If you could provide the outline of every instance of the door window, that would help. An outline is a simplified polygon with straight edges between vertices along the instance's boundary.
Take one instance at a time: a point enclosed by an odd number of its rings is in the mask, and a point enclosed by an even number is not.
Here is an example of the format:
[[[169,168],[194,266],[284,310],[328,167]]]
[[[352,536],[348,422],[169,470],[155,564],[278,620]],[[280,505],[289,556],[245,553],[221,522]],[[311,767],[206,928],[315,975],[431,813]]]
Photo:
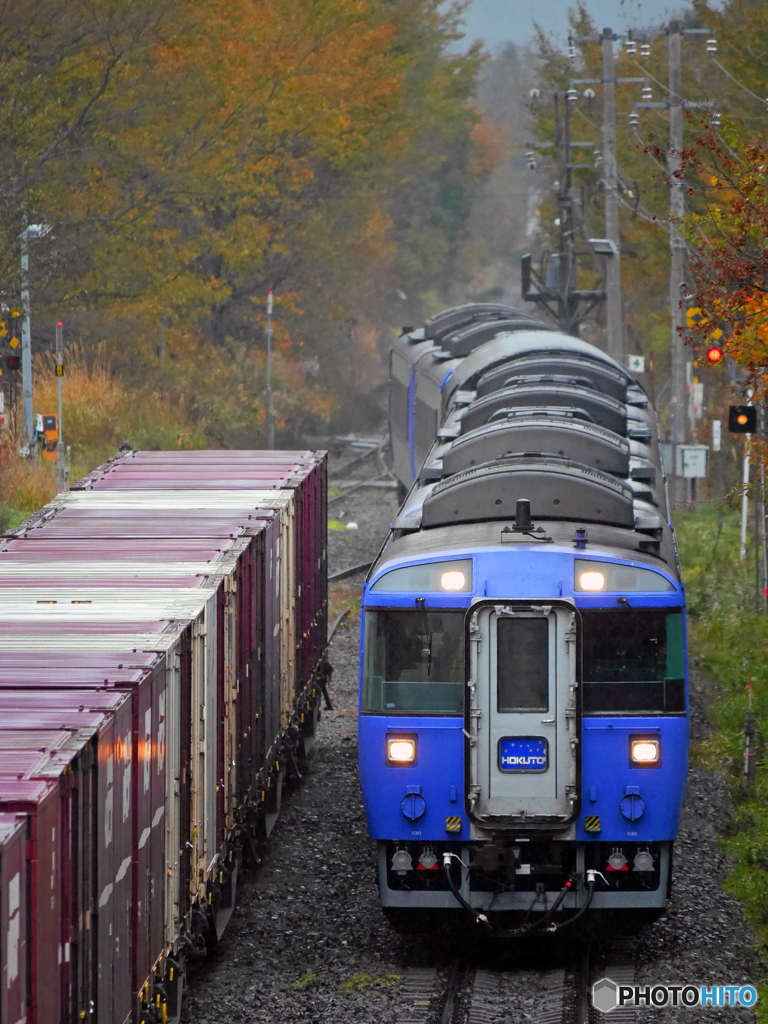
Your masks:
[[[512,712],[544,712],[548,710],[549,658],[548,620],[536,617],[501,617],[497,625],[497,709],[499,713]]]

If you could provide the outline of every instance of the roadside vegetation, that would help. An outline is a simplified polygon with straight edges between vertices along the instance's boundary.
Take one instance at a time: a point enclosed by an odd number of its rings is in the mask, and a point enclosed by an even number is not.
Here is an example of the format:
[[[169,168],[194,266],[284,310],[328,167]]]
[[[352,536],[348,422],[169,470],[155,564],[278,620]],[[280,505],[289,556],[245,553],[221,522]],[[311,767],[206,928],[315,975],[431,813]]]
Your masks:
[[[739,562],[739,511],[733,507],[720,511],[711,506],[681,510],[675,517],[689,613],[689,653],[715,689],[716,696],[708,710],[713,729],[708,739],[692,749],[692,756],[709,769],[726,777],[732,802],[729,826],[720,842],[734,860],[725,888],[741,902],[758,940],[758,954],[763,963],[768,962],[768,722],[768,614],[756,609],[754,551],[751,537],[745,562]],[[744,724],[750,698],[757,725],[757,747],[754,781],[750,789],[744,786]],[[761,1005],[761,1020],[768,1020],[768,1006]]]

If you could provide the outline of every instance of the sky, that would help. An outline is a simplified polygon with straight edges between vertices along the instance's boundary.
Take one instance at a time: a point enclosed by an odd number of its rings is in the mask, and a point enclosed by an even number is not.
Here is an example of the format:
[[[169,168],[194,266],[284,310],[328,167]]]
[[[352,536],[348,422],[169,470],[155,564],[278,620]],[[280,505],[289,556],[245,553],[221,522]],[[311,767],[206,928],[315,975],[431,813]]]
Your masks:
[[[467,40],[481,39],[491,51],[510,42],[520,45],[530,42],[534,36],[534,23],[538,23],[544,31],[555,33],[563,43],[567,38],[567,14],[569,9],[576,6],[576,1],[562,0],[471,0],[465,16]],[[598,30],[609,26],[619,33],[629,27],[651,27],[666,21],[688,5],[672,0],[584,0]]]

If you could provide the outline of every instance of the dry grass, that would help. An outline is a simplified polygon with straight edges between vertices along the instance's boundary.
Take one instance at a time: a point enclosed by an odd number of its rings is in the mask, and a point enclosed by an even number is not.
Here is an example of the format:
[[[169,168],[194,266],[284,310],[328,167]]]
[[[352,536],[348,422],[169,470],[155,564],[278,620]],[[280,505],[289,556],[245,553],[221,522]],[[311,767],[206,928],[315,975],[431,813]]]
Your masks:
[[[88,358],[80,346],[76,345],[67,350],[63,383],[63,440],[69,452],[73,479],[77,479],[114,454],[124,438],[137,448],[199,447],[203,441],[179,408],[174,406],[165,395],[132,388],[112,374],[103,350],[96,351],[95,358]],[[20,443],[20,426],[19,422],[0,436],[0,529],[16,525],[56,494],[56,465],[40,459],[33,463],[20,459],[17,453]],[[55,415],[58,405],[54,361],[48,353],[34,359],[34,399],[36,412]]]
[[[0,448],[0,527],[7,529],[17,525],[56,495],[56,470],[53,464],[40,460],[35,464],[19,458],[14,451],[7,448]]]

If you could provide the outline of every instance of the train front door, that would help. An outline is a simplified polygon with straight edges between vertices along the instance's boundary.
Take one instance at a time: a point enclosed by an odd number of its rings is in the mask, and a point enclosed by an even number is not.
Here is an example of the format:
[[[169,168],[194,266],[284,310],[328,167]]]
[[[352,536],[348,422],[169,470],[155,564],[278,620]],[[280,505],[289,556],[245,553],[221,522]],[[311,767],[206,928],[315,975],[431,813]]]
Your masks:
[[[576,614],[572,604],[565,602],[530,603],[485,601],[469,612],[470,673],[467,730],[469,750],[469,813],[476,823],[493,827],[552,826],[565,824],[575,816],[578,799],[579,730],[576,661]]]

